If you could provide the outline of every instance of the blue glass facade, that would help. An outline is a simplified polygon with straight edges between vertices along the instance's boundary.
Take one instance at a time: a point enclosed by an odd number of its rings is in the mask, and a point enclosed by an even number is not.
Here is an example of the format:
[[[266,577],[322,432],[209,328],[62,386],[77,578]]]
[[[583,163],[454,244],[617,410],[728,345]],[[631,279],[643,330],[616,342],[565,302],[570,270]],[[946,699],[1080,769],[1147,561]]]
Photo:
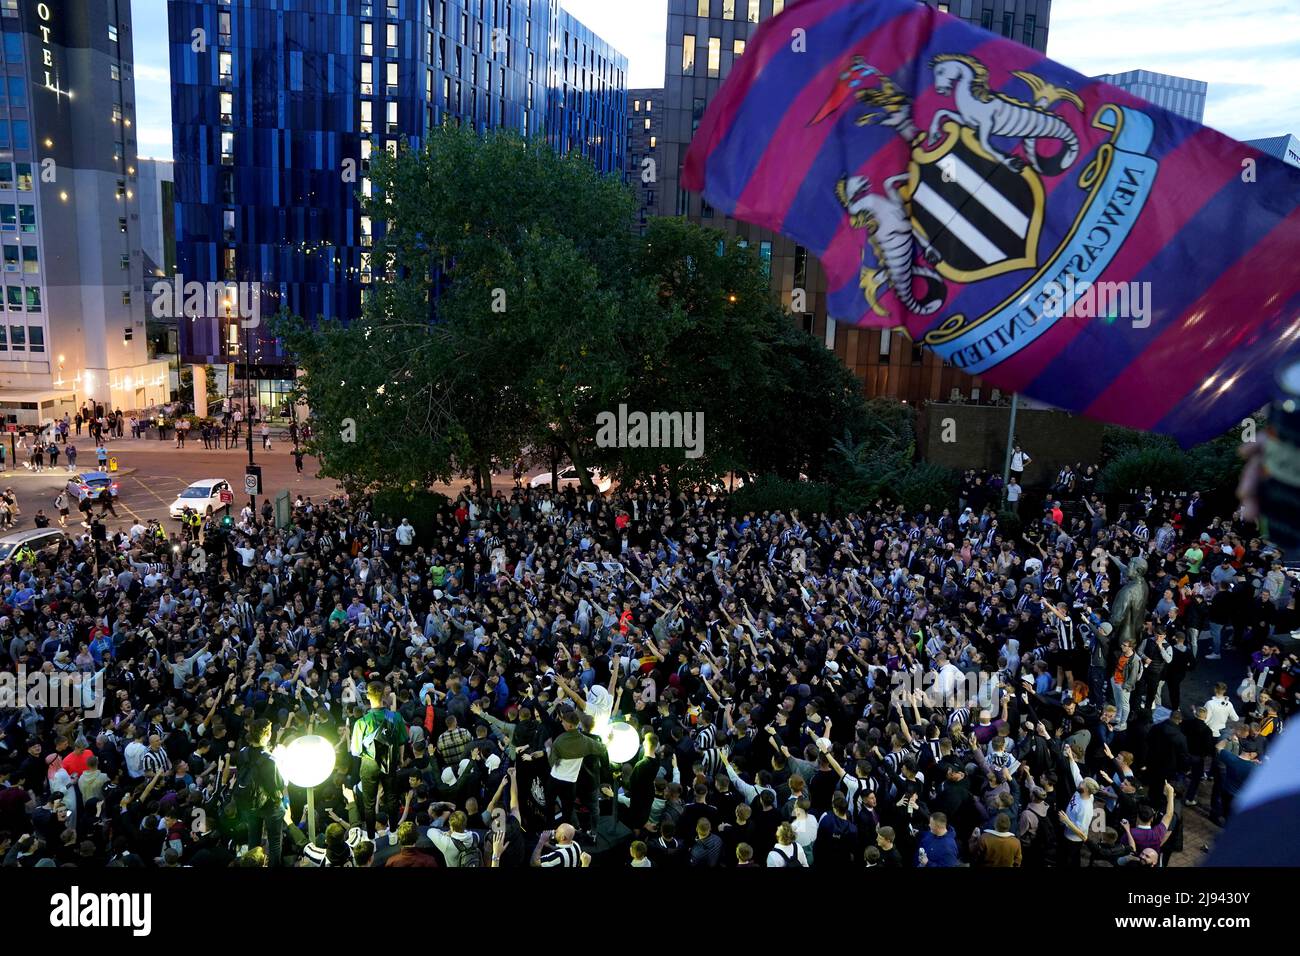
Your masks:
[[[274,315],[283,305],[302,316],[349,319],[359,314],[368,274],[369,223],[359,213],[357,197],[369,191],[368,160],[374,150],[420,145],[428,130],[446,121],[544,136],[559,150],[581,150],[605,173],[622,173],[626,110],[626,59],[558,8],[558,0],[169,0],[176,205],[177,268],[186,280],[260,282],[262,316]],[[251,335],[252,362],[270,376],[285,360],[267,333],[244,333],[229,316],[181,318],[181,351],[186,362],[243,362],[239,335]]]

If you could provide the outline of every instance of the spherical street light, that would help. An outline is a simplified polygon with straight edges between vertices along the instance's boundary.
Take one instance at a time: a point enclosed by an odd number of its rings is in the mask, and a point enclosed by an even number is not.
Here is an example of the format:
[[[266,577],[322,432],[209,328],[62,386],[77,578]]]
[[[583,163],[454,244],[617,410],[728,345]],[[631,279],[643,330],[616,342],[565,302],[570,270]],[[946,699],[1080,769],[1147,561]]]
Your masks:
[[[607,741],[608,755],[613,764],[623,764],[635,758],[639,752],[641,747],[640,736],[636,729],[629,724],[622,722],[611,724],[608,732]]]
[[[309,840],[314,844],[316,839],[316,826],[314,800],[314,788],[328,778],[334,770],[336,757],[334,747],[324,738],[318,735],[306,735],[297,738],[286,745],[276,748],[272,755],[281,773],[289,782],[305,789],[307,794]]]
[[[287,745],[276,748],[273,755],[282,774],[289,782],[306,789],[310,789],[325,781],[333,771],[335,763],[335,749],[325,738],[318,735],[306,735],[297,738]]]

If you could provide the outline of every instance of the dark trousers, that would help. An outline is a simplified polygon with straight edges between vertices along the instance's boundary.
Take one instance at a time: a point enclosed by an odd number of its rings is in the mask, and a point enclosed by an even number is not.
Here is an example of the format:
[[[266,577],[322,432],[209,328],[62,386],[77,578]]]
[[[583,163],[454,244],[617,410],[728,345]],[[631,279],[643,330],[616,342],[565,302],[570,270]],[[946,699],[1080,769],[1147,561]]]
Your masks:
[[[1205,776],[1205,757],[1192,756],[1187,780],[1186,793],[1186,798],[1190,800],[1196,800],[1200,785]]]
[[[245,820],[249,834],[249,846],[262,846],[264,835],[267,842],[268,865],[273,868],[280,866],[281,859],[284,825],[282,812],[271,816],[264,816],[255,811],[245,814]]]
[[[1083,843],[1070,840],[1062,839],[1060,844],[1061,854],[1061,865],[1066,867],[1079,868],[1082,862],[1082,855]]]
[[[377,809],[377,800],[382,802],[382,808],[388,816],[389,826],[396,822],[396,779],[394,775],[382,773],[377,764],[363,757],[361,764],[359,794],[362,818],[369,837],[373,840],[375,833],[375,825]]]
[[[553,818],[555,803],[558,798],[561,813],[560,822],[577,826],[576,809],[577,787],[576,782],[568,782],[559,780],[552,776],[547,778],[547,801],[545,817],[548,824]]]

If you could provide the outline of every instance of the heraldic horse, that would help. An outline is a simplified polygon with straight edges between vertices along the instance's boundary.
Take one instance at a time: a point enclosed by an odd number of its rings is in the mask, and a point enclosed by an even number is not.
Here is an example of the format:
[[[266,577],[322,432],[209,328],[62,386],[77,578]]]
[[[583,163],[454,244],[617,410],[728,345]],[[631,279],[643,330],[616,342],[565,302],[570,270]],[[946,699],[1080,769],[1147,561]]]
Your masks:
[[[1012,74],[1029,85],[1034,101],[1032,105],[1000,92],[990,91],[988,69],[975,58],[964,54],[940,54],[931,60],[935,91],[942,95],[953,95],[957,110],[936,110],[929,127],[929,142],[939,141],[943,123],[950,119],[974,131],[981,146],[989,156],[1016,172],[1024,168],[1024,160],[1004,153],[991,144],[990,136],[1000,136],[1021,139],[1030,166],[1041,175],[1057,175],[1070,167],[1079,155],[1079,138],[1063,117],[1047,108],[1057,101],[1070,102],[1082,111],[1084,103],[1073,91],[1055,86],[1030,73],[1017,71]],[[1038,155],[1038,139],[1056,139],[1063,145],[1057,155],[1049,158]]]

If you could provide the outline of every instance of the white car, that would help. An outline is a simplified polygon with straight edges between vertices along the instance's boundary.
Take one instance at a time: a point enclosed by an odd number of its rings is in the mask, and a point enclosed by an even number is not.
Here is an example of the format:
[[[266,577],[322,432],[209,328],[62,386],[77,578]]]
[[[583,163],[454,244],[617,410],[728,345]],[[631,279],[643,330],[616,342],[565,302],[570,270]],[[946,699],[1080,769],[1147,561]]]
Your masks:
[[[228,508],[233,500],[233,488],[228,480],[216,478],[200,480],[189,485],[169,506],[170,518],[180,519],[187,508],[205,516],[209,508],[215,513],[223,508]],[[230,501],[222,501],[222,492],[230,493]]]
[[[571,465],[560,471],[557,484],[559,488],[572,487],[580,487],[581,483],[577,469]],[[599,492],[603,494],[608,492],[613,486],[613,479],[593,469],[590,474],[593,483]],[[533,477],[529,482],[529,486],[533,488],[550,488],[552,483],[552,472],[544,472]]]

